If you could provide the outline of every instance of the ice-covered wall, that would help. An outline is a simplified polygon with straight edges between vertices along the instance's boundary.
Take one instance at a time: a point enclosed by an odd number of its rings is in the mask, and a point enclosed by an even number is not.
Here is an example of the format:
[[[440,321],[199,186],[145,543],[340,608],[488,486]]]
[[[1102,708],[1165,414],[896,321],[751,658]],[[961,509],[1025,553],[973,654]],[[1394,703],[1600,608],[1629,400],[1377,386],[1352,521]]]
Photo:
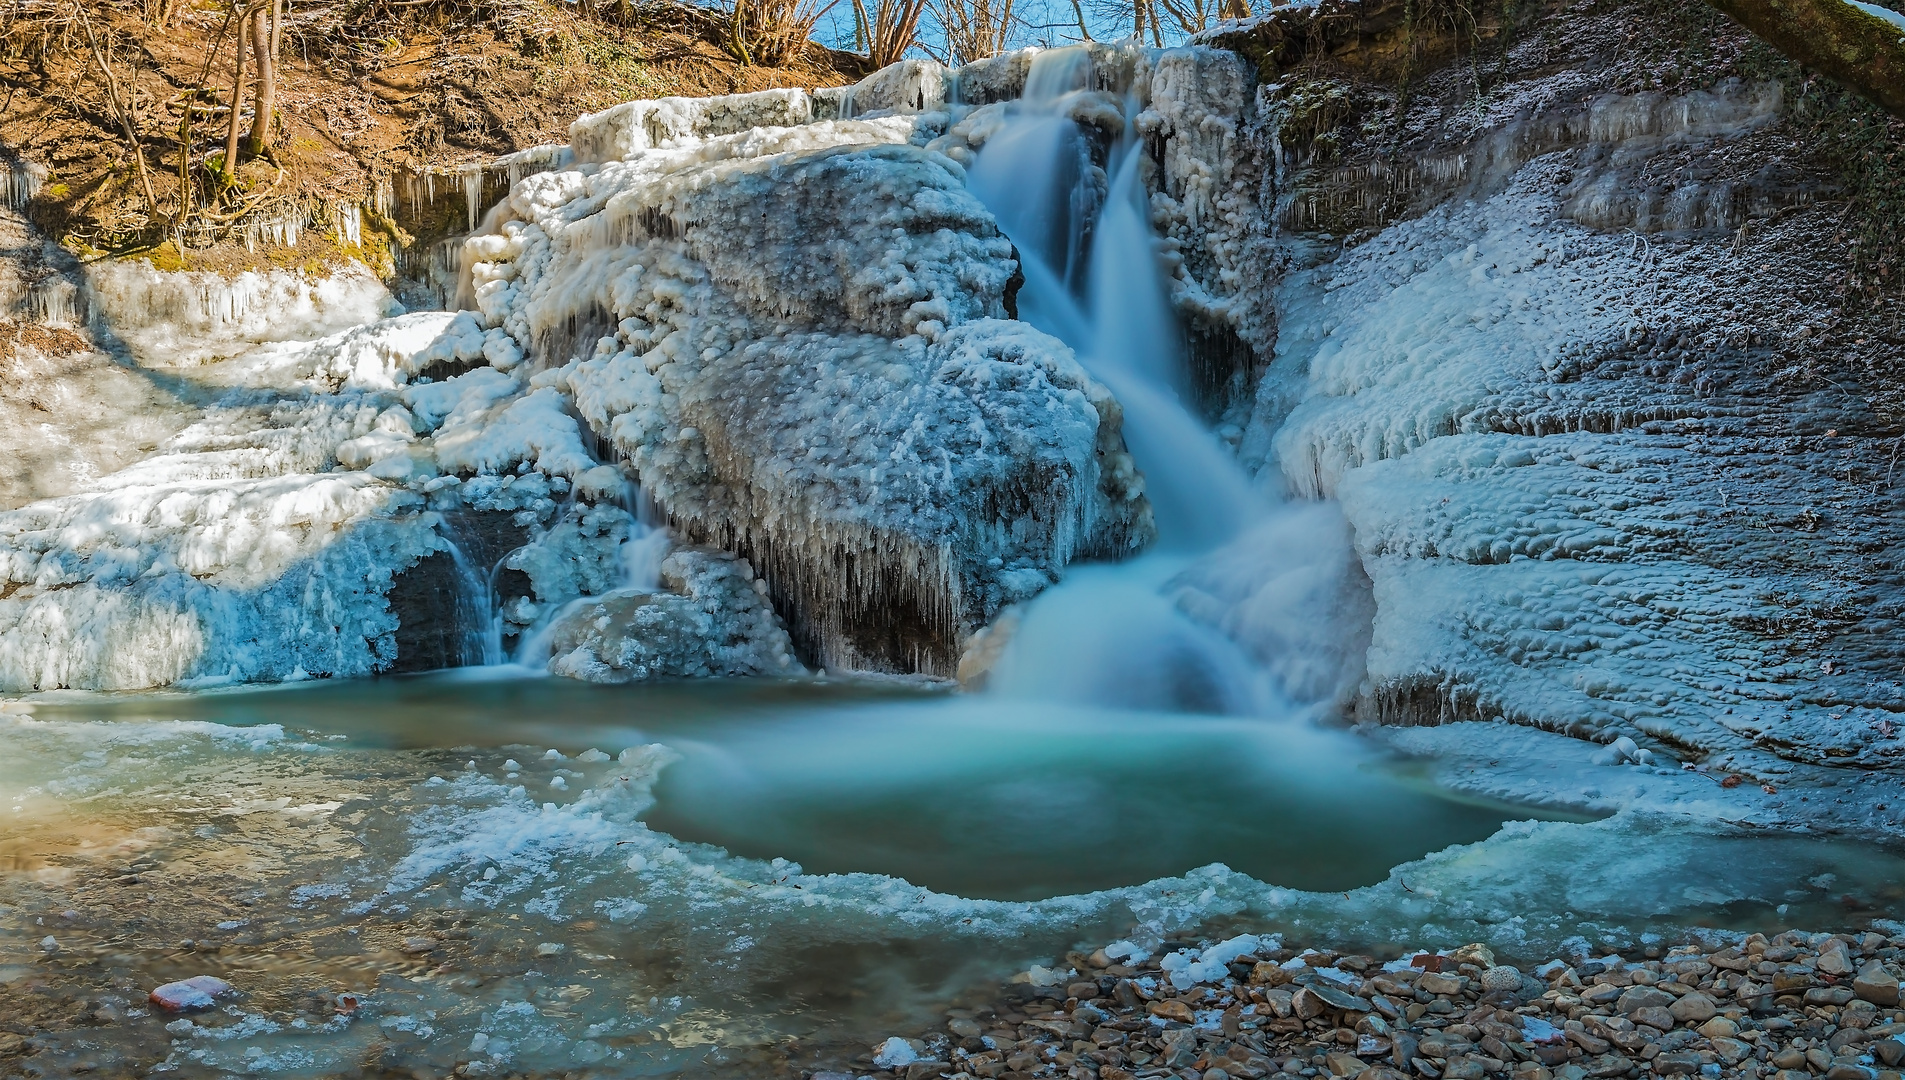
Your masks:
[[[1905,587],[1883,550],[1893,540],[1886,460],[1891,433],[1855,384],[1817,374],[1825,326],[1865,343],[1824,288],[1840,252],[1816,242],[1843,209],[1810,205],[1831,189],[1809,174],[1794,141],[1765,134],[1779,119],[1778,93],[1741,85],[1677,96],[1589,94],[1572,71],[1539,74],[1507,96],[1524,102],[1572,95],[1591,104],[1497,118],[1449,156],[1470,163],[1452,195],[1349,245],[1297,229],[1284,237],[1295,268],[1280,286],[1281,339],[1244,452],[1269,464],[1295,492],[1341,499],[1378,605],[1362,707],[1367,718],[1401,725],[1502,718],[1605,741],[1628,734],[1674,758],[1698,757],[1774,779],[1794,762],[1882,764],[1905,750],[1893,718],[1905,706],[1892,627]],[[1734,187],[1717,219],[1688,191],[1734,176],[1781,179],[1790,197],[1757,203]]]

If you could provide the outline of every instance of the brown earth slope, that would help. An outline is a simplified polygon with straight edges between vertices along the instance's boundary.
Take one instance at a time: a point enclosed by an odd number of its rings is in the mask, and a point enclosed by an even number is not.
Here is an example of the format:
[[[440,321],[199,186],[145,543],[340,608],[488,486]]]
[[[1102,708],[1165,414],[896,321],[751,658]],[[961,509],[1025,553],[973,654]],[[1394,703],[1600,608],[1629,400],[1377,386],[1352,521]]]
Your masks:
[[[243,163],[238,190],[219,193],[211,165],[222,158],[233,58],[230,7],[216,0],[18,0],[0,8],[0,203],[29,161],[45,169],[30,211],[36,222],[76,252],[147,253],[157,265],[235,268],[267,257],[248,253],[236,225],[294,218],[359,199],[398,170],[448,167],[546,143],[566,143],[566,127],[577,115],[635,98],[838,85],[859,77],[860,58],[810,43],[804,54],[782,68],[745,65],[723,50],[720,16],[669,2],[591,6],[548,0],[348,0],[287,4],[278,69],[278,114],[283,125],[272,158]],[[158,206],[149,206],[108,87],[108,72],[136,132]],[[309,237],[269,257],[283,266],[323,256],[328,241]],[[251,124],[247,99],[240,121]]]

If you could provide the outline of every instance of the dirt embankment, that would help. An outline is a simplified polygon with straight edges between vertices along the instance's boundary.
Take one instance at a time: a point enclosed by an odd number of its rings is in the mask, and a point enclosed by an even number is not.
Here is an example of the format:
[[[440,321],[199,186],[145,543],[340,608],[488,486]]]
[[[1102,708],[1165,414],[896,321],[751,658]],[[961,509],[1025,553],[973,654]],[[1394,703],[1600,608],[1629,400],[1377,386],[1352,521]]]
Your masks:
[[[229,181],[221,175],[233,80],[234,18],[223,0],[10,0],[0,6],[0,204],[26,205],[34,221],[77,254],[141,254],[162,267],[233,270],[262,264],[309,265],[341,253],[326,216],[420,170],[445,169],[541,144],[566,142],[566,127],[579,114],[635,98],[840,85],[860,77],[860,58],[812,45],[786,67],[747,66],[723,49],[724,31],[717,14],[672,3],[569,4],[556,0],[287,0],[276,68],[278,129],[270,155],[245,159]],[[372,215],[360,254],[373,262],[410,238]],[[251,93],[240,104],[241,128],[251,128]]]

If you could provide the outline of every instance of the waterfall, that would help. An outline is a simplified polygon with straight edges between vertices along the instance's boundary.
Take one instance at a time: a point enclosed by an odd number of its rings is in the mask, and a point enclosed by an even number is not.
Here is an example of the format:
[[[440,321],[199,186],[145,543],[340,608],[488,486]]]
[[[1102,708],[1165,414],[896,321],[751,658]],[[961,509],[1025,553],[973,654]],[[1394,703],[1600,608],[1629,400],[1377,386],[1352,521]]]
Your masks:
[[[1121,130],[1112,135],[1100,166],[1094,159],[1093,132],[1073,116],[1102,118],[1108,93],[1094,89],[1090,52],[1077,46],[1036,56],[1021,100],[1011,105],[1006,125],[986,142],[969,172],[969,187],[985,202],[1017,249],[1025,282],[1018,299],[1020,317],[1062,340],[1123,405],[1125,440],[1143,475],[1159,533],[1155,551],[1125,565],[1077,568],[1028,609],[989,683],[998,693],[1138,708],[1227,713],[1284,712],[1290,688],[1280,676],[1288,667],[1212,628],[1231,619],[1192,620],[1176,595],[1189,591],[1211,608],[1235,602],[1252,608],[1249,621],[1274,624],[1277,647],[1288,646],[1297,611],[1262,611],[1262,606],[1310,607],[1329,589],[1290,587],[1289,567],[1331,569],[1304,535],[1293,536],[1285,509],[1257,490],[1244,469],[1192,412],[1182,338],[1160,266],[1143,178],[1144,146],[1131,124],[1138,102],[1123,94]]]
[[[467,537],[460,537],[451,518],[446,517],[442,533],[456,572],[455,621],[459,634],[455,665],[465,667],[487,666],[502,663],[505,658],[502,642],[502,621],[494,586],[494,567],[487,567],[471,555],[478,547]]]

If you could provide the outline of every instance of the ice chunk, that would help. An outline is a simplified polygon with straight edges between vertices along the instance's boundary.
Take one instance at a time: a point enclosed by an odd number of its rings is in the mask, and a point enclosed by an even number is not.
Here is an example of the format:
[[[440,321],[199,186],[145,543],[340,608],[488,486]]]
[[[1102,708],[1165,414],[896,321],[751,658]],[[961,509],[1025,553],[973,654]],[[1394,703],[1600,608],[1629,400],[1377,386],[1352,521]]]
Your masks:
[[[215,999],[233,992],[234,986],[222,979],[207,975],[201,975],[161,985],[150,992],[149,998],[156,1005],[170,1011],[183,1011],[209,1008],[215,1003]]]

